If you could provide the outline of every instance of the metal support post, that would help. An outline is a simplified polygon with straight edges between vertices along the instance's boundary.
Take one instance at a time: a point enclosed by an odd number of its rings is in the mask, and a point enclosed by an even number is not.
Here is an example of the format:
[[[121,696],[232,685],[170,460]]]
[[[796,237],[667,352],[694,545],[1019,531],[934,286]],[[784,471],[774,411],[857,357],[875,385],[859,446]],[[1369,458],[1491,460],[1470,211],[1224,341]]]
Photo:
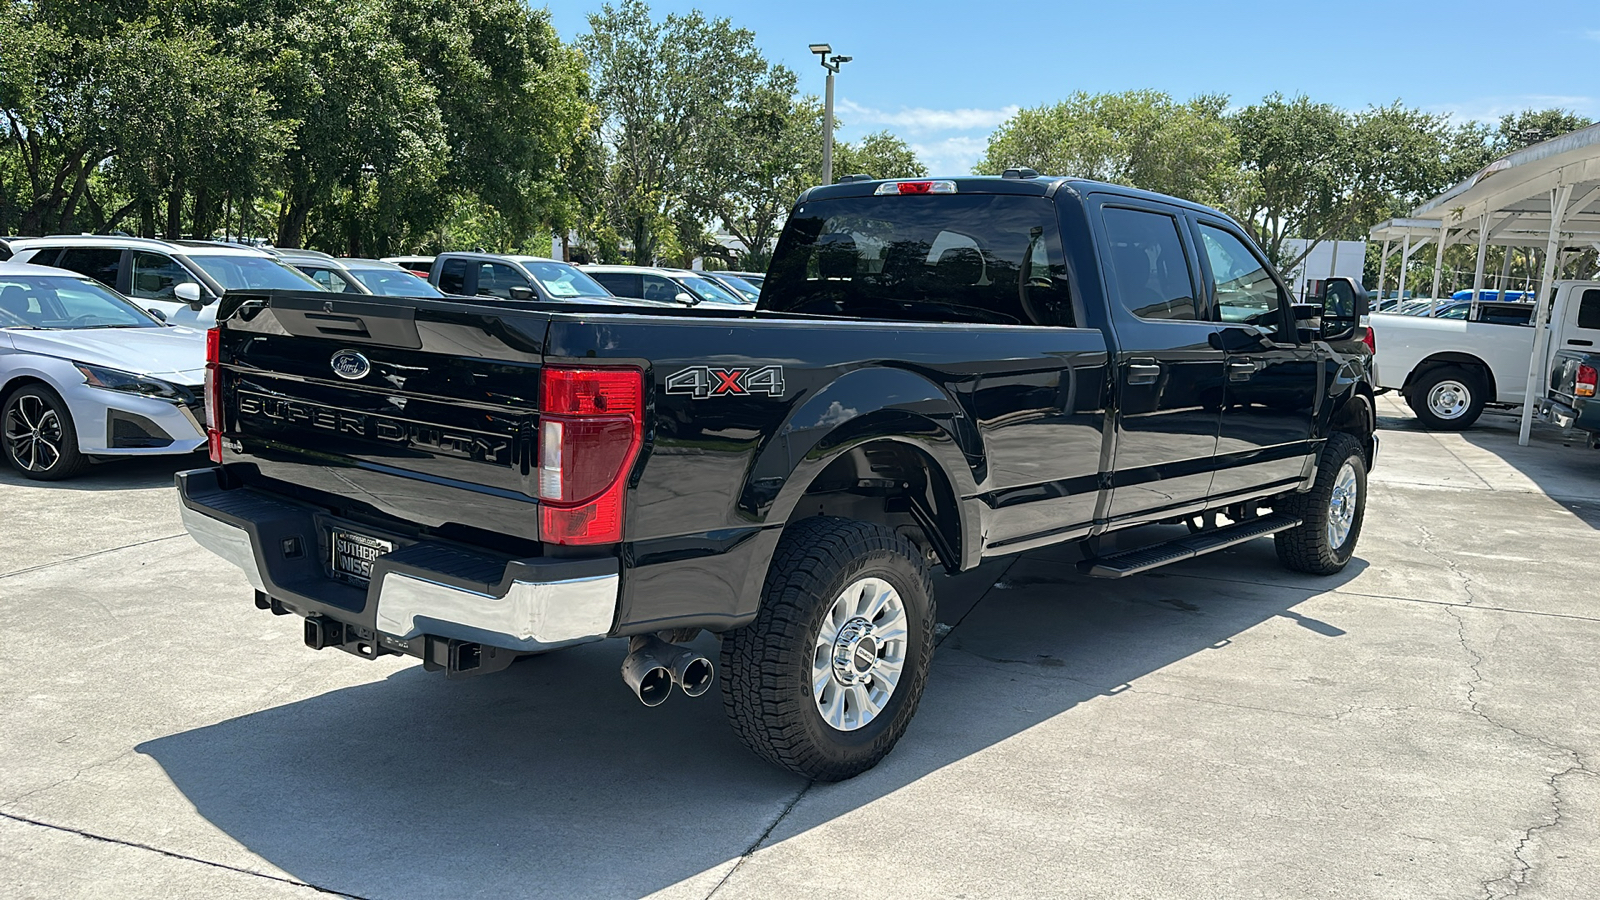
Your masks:
[[[1429,312],[1429,316],[1436,314],[1438,306],[1438,296],[1441,289],[1443,260],[1448,238],[1449,227],[1446,221],[1442,220],[1438,240],[1431,292],[1430,291],[1431,301]]]
[[[1391,248],[1392,240],[1386,239],[1383,245],[1382,254],[1380,258],[1380,270],[1377,288],[1377,298],[1372,311],[1377,311],[1382,305],[1384,287],[1388,258]]]
[[[1479,217],[1478,234],[1478,243],[1475,266],[1474,277],[1468,321],[1476,320],[1485,273],[1486,253],[1489,231],[1489,216],[1486,212]]]
[[[1552,323],[1547,322],[1551,299],[1549,295],[1560,244],[1560,229],[1567,205],[1571,197],[1573,185],[1567,184],[1551,189],[1551,219],[1541,280],[1538,288],[1534,322],[1535,326],[1533,353],[1530,358],[1519,432],[1519,445],[1525,446],[1529,443],[1533,413],[1540,400],[1545,372],[1547,351]]]

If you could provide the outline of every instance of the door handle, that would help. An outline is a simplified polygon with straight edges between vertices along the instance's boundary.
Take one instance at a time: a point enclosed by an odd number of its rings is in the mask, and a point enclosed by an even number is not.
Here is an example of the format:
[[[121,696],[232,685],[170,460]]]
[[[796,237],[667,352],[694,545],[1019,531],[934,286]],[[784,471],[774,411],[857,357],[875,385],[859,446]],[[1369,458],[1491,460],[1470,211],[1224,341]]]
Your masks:
[[[1569,339],[1566,344],[1573,346],[1583,346],[1590,347],[1594,345],[1592,340],[1573,339]]]
[[[1228,367],[1229,381],[1244,381],[1249,380],[1256,370],[1256,366],[1252,361],[1238,360],[1229,362]]]
[[[1129,385],[1147,385],[1156,383],[1162,371],[1161,365],[1152,361],[1144,360],[1129,362],[1127,369],[1127,381]]]

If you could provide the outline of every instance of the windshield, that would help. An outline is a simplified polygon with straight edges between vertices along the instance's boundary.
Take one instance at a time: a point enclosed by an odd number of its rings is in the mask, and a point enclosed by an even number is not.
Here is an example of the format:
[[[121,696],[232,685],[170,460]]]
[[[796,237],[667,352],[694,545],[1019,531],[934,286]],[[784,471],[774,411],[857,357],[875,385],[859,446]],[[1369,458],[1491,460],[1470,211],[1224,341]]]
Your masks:
[[[717,276],[718,280],[737,293],[745,296],[749,301],[754,302],[759,298],[760,288],[747,279],[737,276],[722,274]]]
[[[159,320],[97,283],[68,276],[23,276],[0,274],[0,328],[60,329],[162,327]]]
[[[440,297],[445,296],[428,283],[410,272],[398,269],[380,268],[353,268],[347,270],[348,274],[370,290],[375,295],[399,297]]]
[[[271,258],[240,255],[198,255],[191,253],[188,257],[222,286],[224,290],[253,289],[323,290],[321,285],[298,271]]]
[[[762,308],[785,312],[900,320],[1072,326],[1074,318],[1054,205],[1048,198],[1011,195],[971,194],[864,197],[812,201],[797,207],[786,225],[762,289]]]
[[[589,276],[571,265],[556,261],[528,261],[521,264],[546,292],[557,300],[578,297],[596,297],[607,298],[612,296],[609,291]]]
[[[676,280],[691,291],[702,301],[715,302],[729,304],[748,305],[751,301],[734,293],[723,285],[708,278],[697,276],[679,276]]]

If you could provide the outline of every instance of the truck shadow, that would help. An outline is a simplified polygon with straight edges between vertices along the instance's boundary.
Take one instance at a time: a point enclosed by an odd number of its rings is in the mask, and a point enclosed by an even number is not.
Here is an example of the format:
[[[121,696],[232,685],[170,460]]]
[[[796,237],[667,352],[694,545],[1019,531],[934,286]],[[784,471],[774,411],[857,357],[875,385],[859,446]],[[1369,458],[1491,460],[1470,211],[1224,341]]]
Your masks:
[[[1342,630],[1295,613],[1292,607],[1355,576],[1360,561],[1336,578],[1241,587],[1179,577],[1095,581],[1076,574],[1070,549],[1054,549],[938,581],[942,620],[955,625],[942,644],[917,718],[895,752],[875,770],[843,785],[810,785],[759,760],[738,744],[714,694],[693,700],[677,695],[661,709],[643,708],[619,682],[620,642],[605,642],[523,661],[497,676],[453,682],[411,666],[377,682],[343,689],[141,744],[203,817],[269,863],[321,889],[388,898],[455,896],[640,896],[701,875],[707,892],[727,865],[753,847],[804,791],[773,840],[816,827],[1087,702],[1120,692],[1139,677],[1197,653],[1225,646],[1237,634],[1276,616],[1291,617],[1323,639],[1337,639]],[[1256,561],[1271,559],[1270,543],[1257,542],[1237,580],[1253,578]],[[696,645],[714,651],[716,639],[702,635]]]

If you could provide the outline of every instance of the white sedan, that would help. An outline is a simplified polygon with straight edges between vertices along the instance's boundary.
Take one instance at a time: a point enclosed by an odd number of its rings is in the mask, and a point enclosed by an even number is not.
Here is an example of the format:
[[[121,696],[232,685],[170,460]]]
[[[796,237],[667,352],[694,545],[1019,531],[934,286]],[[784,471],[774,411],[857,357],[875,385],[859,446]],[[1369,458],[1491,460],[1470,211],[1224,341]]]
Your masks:
[[[205,333],[196,329],[169,326],[95,281],[64,270],[24,264],[0,263],[0,447],[8,463],[29,479],[54,480],[78,474],[93,460],[111,457],[190,453],[203,446]]]

